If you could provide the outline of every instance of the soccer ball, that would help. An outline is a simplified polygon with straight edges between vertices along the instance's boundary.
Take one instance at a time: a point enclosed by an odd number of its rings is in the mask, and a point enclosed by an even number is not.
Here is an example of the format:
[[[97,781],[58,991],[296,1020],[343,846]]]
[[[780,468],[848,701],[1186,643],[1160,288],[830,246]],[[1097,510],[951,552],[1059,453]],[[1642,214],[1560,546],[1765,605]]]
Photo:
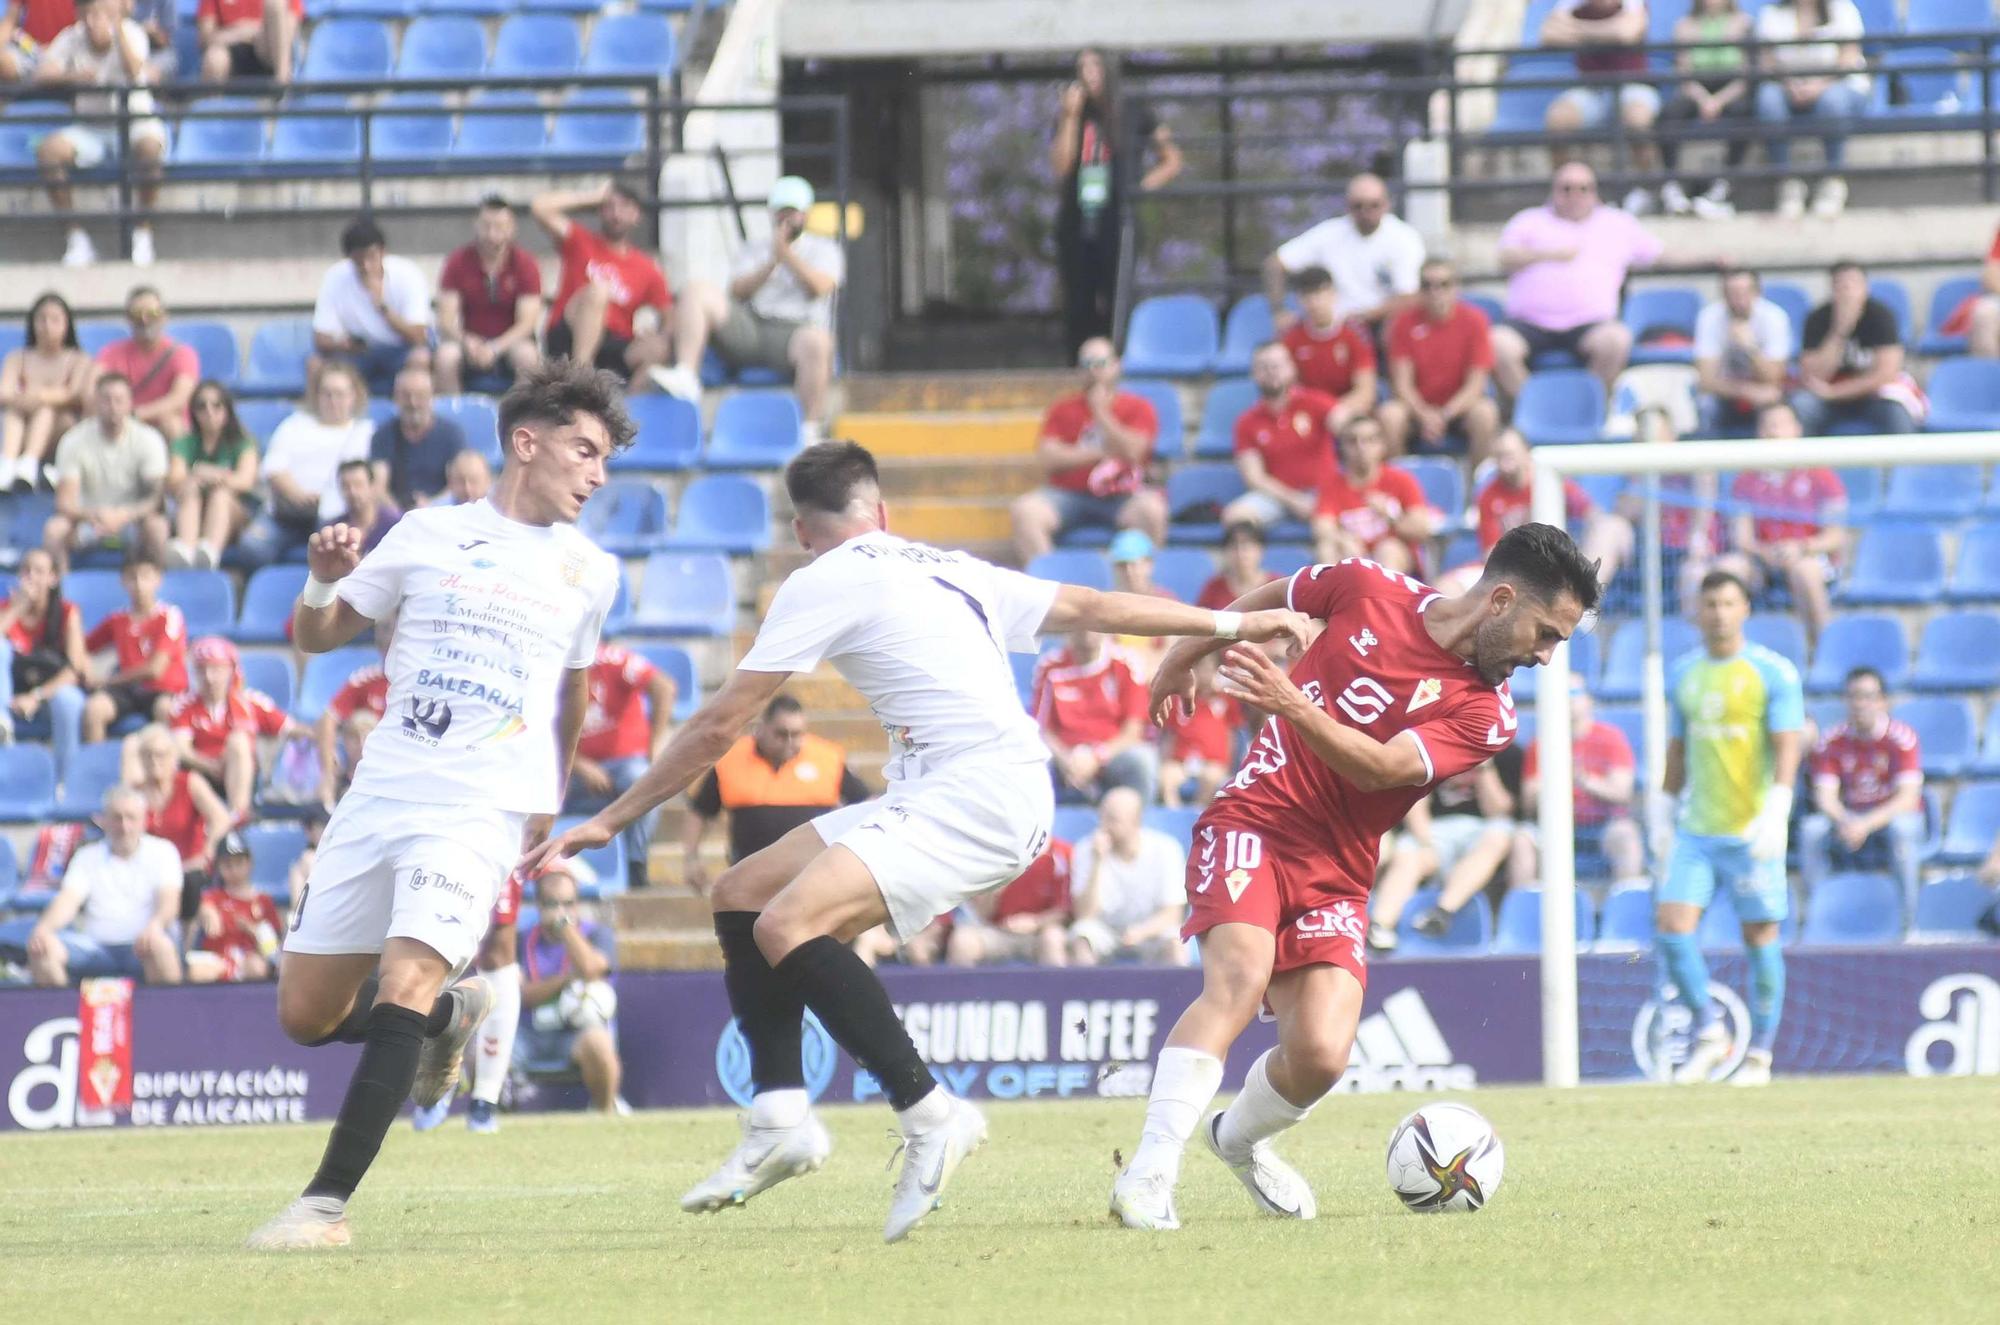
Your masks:
[[[557,999],[557,1008],[565,1027],[578,1028],[594,1025],[607,1025],[615,1015],[617,1007],[617,994],[608,982],[602,980],[584,981],[573,981],[564,987]]]
[[[1404,1118],[1392,1132],[1387,1153],[1387,1172],[1391,1187],[1408,1208],[1420,1213],[1480,1210],[1501,1186],[1505,1150],[1489,1122],[1473,1108],[1458,1103],[1436,1103],[1421,1108]]]

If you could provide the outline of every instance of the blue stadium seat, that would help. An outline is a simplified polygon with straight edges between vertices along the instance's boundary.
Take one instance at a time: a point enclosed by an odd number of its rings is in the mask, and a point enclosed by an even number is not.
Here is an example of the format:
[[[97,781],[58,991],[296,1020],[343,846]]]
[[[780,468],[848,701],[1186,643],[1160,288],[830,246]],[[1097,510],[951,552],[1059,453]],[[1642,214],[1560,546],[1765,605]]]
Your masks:
[[[1919,890],[1911,937],[1935,939],[1986,937],[1979,927],[1980,921],[1996,904],[1996,893],[1973,876],[1956,875],[1926,884]]]
[[[236,401],[238,419],[248,435],[257,441],[261,450],[266,447],[277,427],[298,408],[294,400],[287,398],[243,398]]]
[[[1183,602],[1192,603],[1208,580],[1216,573],[1215,561],[1204,549],[1170,546],[1157,549],[1154,558],[1153,576],[1155,583],[1171,592]]]
[[[688,401],[662,394],[650,393],[630,397],[626,405],[637,430],[632,445],[611,458],[608,467],[613,473],[629,471],[680,470],[692,466],[700,453],[701,421],[698,408]]]
[[[1926,624],[1920,637],[1910,678],[1911,687],[1920,690],[1970,690],[1989,691],[2000,686],[2000,617],[1986,611],[1948,611],[1932,617]]]
[[[1896,48],[1882,52],[1873,86],[1873,118],[1918,121],[1978,113],[1981,92],[1975,72],[1957,63],[1959,56],[1948,46],[1923,45]]]
[[[500,26],[488,72],[496,76],[560,76],[576,72],[582,60],[577,21],[562,15],[520,13],[507,18]]]
[[[1995,23],[1991,0],[1908,0],[1901,31],[1913,37],[1947,34],[1937,47],[1917,47],[1916,50],[1935,51],[1934,60],[1948,60],[1962,53],[1984,54],[1985,42],[1967,34],[1990,32]],[[1885,52],[1885,64],[1891,63],[1888,58],[1899,54],[1908,55],[1909,48]],[[1970,104],[1967,109],[1977,109],[1976,104]]]
[[[598,546],[619,556],[638,556],[668,545],[668,510],[666,494],[653,483],[636,479],[613,479],[588,499],[578,522],[579,528]]]
[[[1087,839],[1097,827],[1097,812],[1093,807],[1074,805],[1057,805],[1051,835],[1056,839],[1076,845]]]
[[[2000,523],[1988,523],[1971,527],[1961,539],[1957,561],[1946,596],[1952,602],[2000,602]]]
[[[668,21],[660,15],[638,12],[623,14],[608,14],[598,18],[593,26],[590,45],[583,62],[584,72],[596,74],[637,74],[664,79],[672,74],[677,62],[674,32]]]
[[[1565,89],[1558,83],[1529,87],[1509,85],[1510,80],[1560,78],[1574,73],[1574,57],[1567,53],[1516,55],[1509,60],[1505,79],[1497,91],[1494,116],[1487,129],[1492,135],[1513,134],[1544,135],[1547,110]],[[1536,37],[1526,39],[1532,44]]]
[[[1838,693],[1844,688],[1846,673],[1855,666],[1872,666],[1882,673],[1890,690],[1901,686],[1908,667],[1909,646],[1899,619],[1886,614],[1836,614],[1822,634],[1806,681],[1808,690],[1816,694]]]
[[[1962,786],[1954,798],[1947,826],[1936,860],[1944,863],[1976,865],[1984,861],[2000,834],[2000,782],[1977,782]]]
[[[1201,296],[1185,294],[1147,297],[1133,309],[1127,329],[1123,361],[1124,371],[1134,376],[1192,377],[1208,372],[1219,348],[1220,336],[1215,309]]]
[[[1010,652],[1008,656],[1015,684],[1017,696],[1025,709],[1032,704],[1033,683],[1035,671],[1039,663],[1039,655]]]
[[[2000,705],[1992,705],[1989,709],[1980,746],[1969,769],[1973,776],[1985,778],[2000,777]]]
[[[1945,579],[1942,547],[1937,531],[1927,526],[1906,523],[1869,525],[1861,533],[1848,575],[1837,587],[1838,600],[1845,604],[1922,604],[1941,597]]]
[[[233,581],[221,571],[206,569],[176,569],[164,572],[159,599],[181,609],[189,638],[215,634],[225,634],[232,628],[236,615]]]
[[[1742,947],[1741,923],[1736,913],[1732,893],[1726,888],[1718,888],[1709,907],[1704,911],[1698,932],[1698,940],[1703,950],[1738,950]],[[1796,933],[1797,923],[1794,915],[1789,913],[1780,926],[1780,941],[1789,945]]]
[[[307,568],[297,565],[274,565],[257,569],[247,581],[237,622],[231,636],[240,643],[286,643],[284,631],[296,599],[305,582]]]
[[[25,172],[37,169],[36,147],[40,139],[64,126],[71,118],[67,105],[51,100],[22,98],[0,106],[0,169]]]
[[[252,823],[240,830],[251,857],[252,880],[263,891],[280,894],[286,890],[290,868],[306,848],[305,830],[299,823],[280,820]]]
[[[266,135],[265,104],[246,98],[217,97],[204,99],[191,106],[191,113],[180,121],[171,158],[175,166],[183,169],[199,167],[237,172],[248,169],[262,159]],[[258,112],[258,118],[201,118],[206,113],[247,112]]]
[[[629,626],[633,610],[627,575],[621,563],[613,604],[602,629],[602,634],[606,636],[616,636],[624,632]]]
[[[1558,445],[1596,442],[1602,438],[1606,409],[1606,394],[1599,378],[1584,369],[1556,369],[1533,373],[1524,384],[1515,405],[1513,424],[1532,445]]]
[[[767,550],[772,542],[770,505],[762,487],[753,480],[734,474],[707,474],[693,479],[680,496],[670,546],[683,549],[721,550],[735,555]]]
[[[385,98],[369,121],[371,157],[380,162],[433,162],[451,153],[454,134],[454,116],[440,92],[400,92]]]
[[[1643,767],[1646,750],[1643,707],[1636,704],[1605,703],[1596,708],[1596,718],[1616,728],[1625,736],[1628,745]],[[1529,692],[1523,691],[1517,686],[1517,692],[1525,698]]]
[[[384,23],[368,18],[333,18],[312,26],[303,64],[298,76],[300,81],[362,82],[387,78],[392,68],[392,43],[389,29]]]
[[[1492,948],[1497,953],[1538,953],[1541,949],[1541,918],[1543,897],[1540,888],[1510,888],[1501,901]],[[1592,943],[1595,937],[1596,919],[1588,892],[1576,888],[1574,895],[1576,941],[1580,945]]]
[[[1463,518],[1466,507],[1466,497],[1463,473],[1458,463],[1450,459],[1435,457],[1405,457],[1392,462],[1418,479],[1428,503],[1445,517],[1446,528],[1456,524]]]
[[[1614,889],[1605,896],[1599,919],[1595,946],[1600,949],[1650,949],[1655,940],[1655,904],[1650,887],[1628,887]]]
[[[635,633],[653,635],[703,635],[727,637],[733,629],[736,621],[736,596],[727,558],[715,553],[658,552],[646,559],[641,590],[629,629]]]
[[[1605,649],[1605,670],[1595,692],[1599,698],[1606,700],[1637,700],[1643,692],[1645,640],[1644,622],[1630,619],[1616,630]],[[1669,670],[1676,659],[1699,644],[1699,634],[1692,624],[1678,617],[1665,617],[1661,623],[1663,663]]]
[[[122,322],[111,319],[79,319],[75,325],[81,349],[93,359],[111,344],[128,336],[128,327]]]
[[[63,579],[62,588],[65,598],[78,607],[85,630],[91,630],[110,613],[129,607],[129,598],[122,585],[117,571],[110,569],[82,569],[70,571]]]
[[[1909,725],[1918,737],[1923,770],[1928,778],[1954,778],[1963,773],[1975,756],[1975,729],[1972,711],[1967,701],[1957,696],[1926,696],[1905,700],[1894,707],[1893,716]]]
[[[1034,558],[1025,568],[1027,573],[1035,577],[1108,591],[1113,583],[1110,564],[1105,554],[1094,550],[1058,548]]]
[[[1791,324],[1793,345],[1799,344],[1805,319],[1816,302],[1800,284],[1787,281],[1773,281],[1764,283],[1763,296],[1785,312]]]
[[[53,494],[44,492],[16,493],[6,505],[5,534],[0,536],[0,545],[18,552],[41,543],[45,524],[54,511]]]
[[[290,99],[278,113],[268,154],[268,160],[296,165],[319,163],[337,165],[342,172],[350,170],[361,153],[361,123],[359,115],[352,113],[346,98],[331,96],[303,96]],[[333,110],[348,112],[337,115],[303,113],[311,111],[325,112]]]
[[[800,450],[802,421],[795,396],[783,390],[739,391],[725,399],[716,412],[703,454],[704,464],[718,468],[779,468]]]
[[[1414,927],[1415,921],[1435,905],[1441,890],[1435,887],[1425,887],[1417,892],[1405,910],[1398,926],[1397,956],[1455,956],[1484,951],[1493,941],[1493,920],[1484,896],[1475,896],[1458,912],[1445,936],[1433,939],[1418,933]]]
[[[1235,423],[1239,416],[1258,400],[1258,393],[1254,383],[1248,377],[1217,380],[1210,388],[1205,398],[1198,431],[1191,448],[1191,456],[1200,459],[1228,458],[1233,452]]]
[[[1620,319],[1632,332],[1634,347],[1629,361],[1636,365],[1659,363],[1693,363],[1692,344],[1695,320],[1701,309],[1701,297],[1694,289],[1686,287],[1652,287],[1632,290],[1627,296]]]
[[[244,395],[296,398],[304,393],[307,361],[313,353],[313,341],[309,316],[270,319],[259,325],[251,340],[239,390]]]
[[[421,16],[410,22],[404,32],[395,67],[396,77],[406,79],[476,79],[485,68],[487,57],[485,29],[477,18],[461,14]]]
[[[1484,559],[1484,552],[1480,546],[1476,531],[1460,528],[1448,535],[1441,553],[1433,569],[1447,571],[1463,567],[1481,564]]]
[[[1161,832],[1172,838],[1185,850],[1190,846],[1194,826],[1204,807],[1169,808],[1155,805],[1144,810],[1144,826]]]
[[[579,894],[591,899],[625,893],[629,887],[623,837],[615,835],[607,845],[582,851],[578,855],[596,876],[596,883],[580,887]],[[581,816],[558,817],[552,831],[559,834],[585,821]]]
[[[1901,889],[1894,879],[1884,874],[1850,872],[1831,875],[1820,884],[1808,901],[1808,909],[1799,938],[1803,945],[1869,944],[1894,942],[1900,939],[1903,929]]]
[[[269,652],[246,652],[240,655],[240,668],[245,686],[267,695],[280,710],[289,711],[295,695],[296,682],[292,663],[286,655]]]
[[[1241,296],[1231,307],[1224,321],[1221,343],[1211,368],[1216,374],[1243,374],[1249,371],[1251,357],[1256,347],[1277,337],[1268,301],[1261,293]]]
[[[637,645],[633,651],[645,657],[659,670],[673,679],[676,689],[673,717],[675,721],[683,721],[698,709],[701,697],[699,683],[693,659],[688,650],[676,645],[649,643]]]
[[[1990,431],[2000,427],[2000,372],[1996,372],[1991,361],[1968,358],[1949,358],[1938,363],[1933,370],[1926,388],[1930,401],[1930,409],[1924,425],[1926,432]]]
[[[600,12],[601,6],[597,0],[519,0],[518,8],[524,12],[574,15],[579,18]]]
[[[502,450],[498,435],[498,416],[495,401],[490,397],[482,395],[459,395],[438,398],[435,403],[436,414],[457,423],[469,446],[483,453],[497,470],[501,460]]]
[[[1245,491],[1243,480],[1232,464],[1192,464],[1180,468],[1169,475],[1165,493],[1171,519],[1176,523],[1172,534],[1177,540],[1205,543],[1219,542],[1221,532],[1219,520],[1220,509]]]
[[[426,15],[459,15],[477,18],[500,18],[513,11],[518,7],[513,0],[414,0]]]
[[[565,158],[588,158],[616,162],[644,150],[646,126],[644,112],[631,91],[618,88],[584,88],[571,93],[556,111],[548,150]]]
[[[1851,524],[1870,520],[1878,514],[1885,486],[1882,469],[1869,467],[1834,470],[1847,495],[1847,517]]]
[[[1795,616],[1773,613],[1758,613],[1745,622],[1745,634],[1749,641],[1770,649],[1784,657],[1803,673],[1806,667],[1806,645],[1803,628]]]
[[[1913,324],[1912,303],[1907,288],[1900,280],[1893,277],[1876,277],[1869,282],[1869,294],[1887,306],[1896,317],[1900,340],[1906,345],[1913,340]]]
[[[456,157],[500,160],[539,156],[547,145],[547,115],[535,93],[522,91],[494,90],[476,92],[464,107],[453,151]]]
[[[1965,353],[1968,338],[1963,334],[1946,334],[1942,328],[1966,298],[1979,294],[1982,288],[1979,276],[1959,276],[1945,279],[1936,286],[1931,297],[1925,333],[1916,348],[1922,355],[1941,358]]]
[[[11,839],[0,835],[0,907],[4,907],[15,890],[19,880],[18,864]]]
[[[1121,384],[1121,390],[1142,397],[1153,406],[1157,421],[1155,455],[1163,459],[1179,459],[1182,455],[1186,440],[1178,388],[1171,383],[1157,380],[1127,378]]]
[[[1314,558],[1310,547],[1297,544],[1273,544],[1267,546],[1262,562],[1262,567],[1267,573],[1288,578],[1301,569],[1314,564]]]
[[[233,331],[224,323],[212,321],[188,320],[171,324],[171,336],[196,350],[202,378],[216,380],[227,386],[234,386],[240,367],[238,345]]]
[[[53,818],[69,820],[87,820],[98,812],[105,792],[121,781],[122,740],[111,739],[79,746],[67,762],[62,785],[55,802]]]
[[[347,646],[324,653],[307,655],[293,713],[303,723],[316,721],[333,697],[352,674],[363,667],[380,665],[381,655],[375,648],[367,646]]]
[[[41,822],[50,818],[56,795],[56,777],[53,757],[48,747],[34,744],[0,745],[0,821],[25,822]]]

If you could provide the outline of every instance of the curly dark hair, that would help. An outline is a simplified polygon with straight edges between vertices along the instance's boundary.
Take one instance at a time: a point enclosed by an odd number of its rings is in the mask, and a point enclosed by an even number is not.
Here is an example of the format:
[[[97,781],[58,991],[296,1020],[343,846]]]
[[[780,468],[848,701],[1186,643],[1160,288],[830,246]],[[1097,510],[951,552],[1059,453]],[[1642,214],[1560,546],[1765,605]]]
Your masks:
[[[629,447],[637,430],[625,408],[623,386],[613,374],[565,357],[546,360],[518,374],[515,382],[500,400],[498,408],[499,438],[504,459],[510,453],[505,441],[522,424],[569,425],[580,415],[595,416],[605,427],[614,453]]]

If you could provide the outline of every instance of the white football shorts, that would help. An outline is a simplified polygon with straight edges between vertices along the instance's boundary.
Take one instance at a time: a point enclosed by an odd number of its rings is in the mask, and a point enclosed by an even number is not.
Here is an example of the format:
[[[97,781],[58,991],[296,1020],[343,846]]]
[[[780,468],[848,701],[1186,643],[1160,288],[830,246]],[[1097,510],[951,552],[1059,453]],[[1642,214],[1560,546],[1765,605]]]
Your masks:
[[[1053,817],[1053,785],[1047,763],[959,766],[889,783],[883,798],[834,810],[811,821],[824,842],[848,847],[870,870],[889,910],[888,928],[899,942],[908,941],[934,920],[975,896],[1016,879],[1047,845]]]
[[[454,977],[468,966],[478,950],[501,886],[519,856],[527,815],[483,806],[437,806],[350,792],[339,802],[326,827],[303,893],[295,902],[291,928],[284,943],[285,951],[318,954],[380,953],[388,937],[412,938],[433,948],[452,965]]]

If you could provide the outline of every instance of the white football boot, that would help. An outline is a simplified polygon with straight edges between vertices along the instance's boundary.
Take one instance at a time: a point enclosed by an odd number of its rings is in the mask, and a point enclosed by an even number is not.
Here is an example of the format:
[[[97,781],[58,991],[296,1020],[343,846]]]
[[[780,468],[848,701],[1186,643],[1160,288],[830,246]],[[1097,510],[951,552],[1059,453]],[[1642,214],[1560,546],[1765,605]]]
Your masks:
[[[1316,1201],[1309,1185],[1300,1173],[1279,1158],[1268,1141],[1258,1143],[1243,1159],[1234,1158],[1224,1150],[1219,1134],[1222,1111],[1210,1113],[1200,1129],[1207,1146],[1238,1178],[1264,1213],[1283,1218],[1310,1220],[1316,1217]]]
[[[245,1243],[247,1249],[255,1251],[303,1251],[349,1246],[351,1236],[344,1212],[344,1204],[325,1197],[315,1198],[302,1196],[294,1201],[287,1209],[252,1233]]]
[[[943,1204],[943,1192],[959,1165],[987,1140],[987,1124],[982,1114],[969,1102],[949,1096],[949,1115],[940,1125],[904,1138],[901,1151],[902,1163],[884,1233],[885,1243],[899,1242],[926,1217]]]
[[[1728,1030],[1716,1021],[1703,1030],[1692,1043],[1687,1057],[1674,1073],[1672,1079],[1675,1084],[1699,1084],[1709,1082],[1715,1069],[1728,1060],[1732,1045]]]
[[[1737,1087],[1757,1087],[1768,1086],[1772,1079],[1771,1067],[1772,1056],[1769,1050],[1751,1050],[1737,1069],[1728,1079],[1729,1085]]]
[[[1128,1166],[1115,1180],[1110,1200],[1110,1214],[1128,1228],[1152,1231],[1172,1231],[1181,1228],[1174,1200],[1174,1183],[1164,1172],[1156,1171],[1141,1173]]]
[[[819,1170],[831,1152],[830,1139],[822,1124],[810,1114],[799,1125],[782,1128],[762,1128],[753,1126],[747,1113],[742,1121],[743,1139],[720,1168],[681,1197],[681,1209],[691,1213],[715,1212],[743,1204],[756,1195],[788,1179]]]

